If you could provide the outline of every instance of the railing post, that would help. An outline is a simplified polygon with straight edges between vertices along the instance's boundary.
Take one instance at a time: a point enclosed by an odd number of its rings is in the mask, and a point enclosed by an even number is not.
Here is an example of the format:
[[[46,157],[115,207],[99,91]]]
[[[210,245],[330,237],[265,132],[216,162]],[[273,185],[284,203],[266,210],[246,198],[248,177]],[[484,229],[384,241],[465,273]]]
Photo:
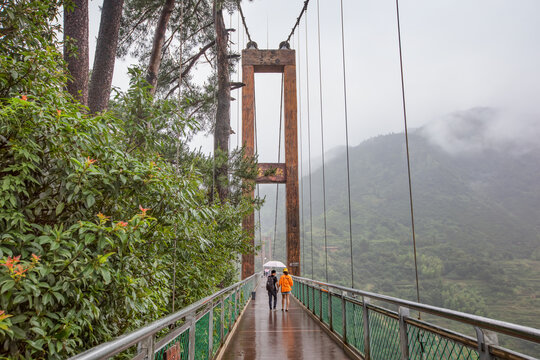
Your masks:
[[[332,304],[332,294],[329,287],[328,292],[328,302],[327,302],[329,321],[329,326],[332,331],[334,331],[333,327],[333,323]]]
[[[224,339],[225,315],[224,302],[223,298],[221,298],[220,303],[221,314],[220,315],[220,324],[221,322],[220,331],[220,344],[222,344],[224,343]]]
[[[345,298],[348,292],[344,291],[342,293],[341,299],[342,297],[342,326],[343,342],[346,343],[348,342],[347,337],[346,328],[347,330],[346,302]]]
[[[144,354],[144,359],[153,359],[154,349],[154,335],[151,335],[146,338],[138,343],[137,346],[137,351],[139,354],[142,353]]]
[[[487,338],[485,332],[484,334],[484,330],[478,327],[475,327],[475,331],[477,336],[478,351],[480,356],[480,360],[489,360],[493,359],[493,358],[489,352],[489,347],[490,341],[488,340],[493,340]],[[494,341],[497,342],[499,341]]]
[[[208,360],[212,359],[213,347],[213,332],[214,328],[213,323],[214,316],[213,315],[214,309],[212,301],[210,304],[209,316],[208,335],[209,336],[208,341]]]
[[[308,309],[309,307],[309,288],[308,283],[305,283],[304,286],[305,297],[304,298],[304,304]]]
[[[196,328],[196,319],[195,314],[193,314],[186,318],[186,322],[190,323],[189,334],[189,341],[188,356],[188,360],[194,360],[195,358],[195,342],[196,338],[195,334]]]
[[[407,324],[405,320],[409,317],[409,309],[404,307],[399,306],[399,331],[400,337],[401,359],[404,360],[409,360],[409,348],[408,343]]]
[[[237,316],[238,296],[238,286],[234,291],[234,320],[236,321]]]
[[[367,305],[370,303],[369,298],[363,297],[362,296],[363,312],[363,316],[364,338],[364,349],[365,351],[364,356],[365,360],[369,360],[371,359],[370,352],[370,335],[369,316],[368,312],[369,310]]]
[[[316,314],[322,322],[323,317],[322,312],[322,300],[323,292],[322,288],[319,288],[319,307],[318,305],[319,310],[319,314]],[[315,297],[314,295],[315,291],[315,287],[313,287],[313,305],[312,303],[313,308],[313,312],[315,315],[315,303],[314,305]]]
[[[314,285],[310,288],[312,288],[312,303],[311,301],[312,306],[312,310],[313,314],[317,314],[315,312],[315,304],[314,306],[315,298],[315,290],[316,290]]]

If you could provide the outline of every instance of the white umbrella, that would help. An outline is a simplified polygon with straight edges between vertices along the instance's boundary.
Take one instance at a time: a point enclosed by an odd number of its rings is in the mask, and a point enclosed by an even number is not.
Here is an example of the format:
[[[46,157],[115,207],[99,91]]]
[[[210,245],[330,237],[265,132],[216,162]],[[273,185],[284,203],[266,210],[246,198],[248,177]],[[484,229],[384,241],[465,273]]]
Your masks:
[[[267,267],[282,268],[286,268],[286,265],[279,261],[269,261],[263,265],[263,267]]]

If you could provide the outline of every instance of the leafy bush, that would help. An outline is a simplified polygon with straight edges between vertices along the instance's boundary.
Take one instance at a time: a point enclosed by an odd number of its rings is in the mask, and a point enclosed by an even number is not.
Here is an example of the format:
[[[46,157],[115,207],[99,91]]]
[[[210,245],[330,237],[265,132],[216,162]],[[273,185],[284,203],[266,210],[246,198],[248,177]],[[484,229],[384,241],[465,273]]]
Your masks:
[[[50,25],[56,15],[57,6],[52,2],[22,1],[2,7],[0,16],[6,28],[25,26],[33,31],[9,32],[0,43],[0,145],[0,284],[0,354],[13,358],[64,358],[140,326],[171,311],[173,297],[177,309],[233,281],[234,267],[239,254],[251,250],[240,224],[243,217],[253,209],[254,201],[240,194],[234,201],[223,203],[209,201],[209,159],[187,151],[182,140],[185,132],[198,126],[186,119],[172,102],[156,101],[149,96],[140,72],[133,69],[131,89],[117,96],[111,112],[102,116],[90,117],[64,90],[66,79],[61,54]],[[253,174],[252,163],[243,162],[237,175]]]

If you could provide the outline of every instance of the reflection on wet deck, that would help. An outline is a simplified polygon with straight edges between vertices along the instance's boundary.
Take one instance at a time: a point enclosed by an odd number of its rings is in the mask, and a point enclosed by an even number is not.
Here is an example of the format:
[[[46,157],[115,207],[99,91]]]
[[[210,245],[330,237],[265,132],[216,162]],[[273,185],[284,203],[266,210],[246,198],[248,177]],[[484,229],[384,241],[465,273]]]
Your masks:
[[[281,311],[281,295],[278,295],[278,301],[277,310],[273,311],[269,310],[267,293],[265,287],[265,282],[261,282],[257,290],[256,300],[249,303],[239,323],[236,331],[228,346],[224,351],[222,360],[239,359],[311,359],[330,359],[334,360],[349,359],[345,352],[323,331],[314,319],[302,309],[301,305],[291,296],[291,304],[288,312]]]

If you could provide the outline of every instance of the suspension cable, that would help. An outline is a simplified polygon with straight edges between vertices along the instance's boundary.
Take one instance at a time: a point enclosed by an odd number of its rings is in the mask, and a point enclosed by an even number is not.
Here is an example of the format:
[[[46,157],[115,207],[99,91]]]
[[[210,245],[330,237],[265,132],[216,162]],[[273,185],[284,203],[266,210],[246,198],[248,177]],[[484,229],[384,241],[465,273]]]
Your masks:
[[[178,87],[178,105],[179,117],[181,112],[182,104],[182,55],[184,38],[183,35],[183,28],[184,4],[183,0],[180,0],[180,13],[179,36],[180,40],[179,49],[179,62],[180,70],[179,68]],[[175,222],[175,226],[174,228],[175,234],[173,256],[173,279],[172,302],[172,312],[175,313],[176,293],[176,275],[177,259],[176,252],[177,254],[178,228],[178,222]],[[176,142],[176,167],[175,172],[177,176],[179,175],[180,149],[180,144],[179,133]]]
[[[300,259],[301,264],[301,276],[305,276],[303,269],[302,262],[305,256],[305,234],[304,211],[304,189],[305,187],[303,183],[303,163],[302,126],[302,109],[301,76],[301,38],[300,33],[301,29],[299,26],[297,49],[298,47],[298,60],[297,64],[298,72],[298,94],[299,102],[298,100],[299,118],[299,130],[300,134],[299,139],[300,154],[299,158],[300,170],[300,181],[299,183],[301,187],[301,205],[300,209],[301,219],[301,235],[302,251]]]
[[[346,73],[345,52],[344,27],[343,4],[343,0],[340,0],[341,20],[341,29],[342,51],[343,82],[344,102],[345,135],[346,141],[346,154],[347,176],[347,185],[348,205],[349,227],[350,253],[351,287],[354,288],[354,274],[353,251],[352,219],[351,196],[350,173],[349,139],[348,126],[348,118],[347,95]]]
[[[258,139],[257,124],[257,120],[256,101],[253,102],[254,112],[254,147],[255,155],[259,156],[258,155]],[[258,228],[259,238],[259,242],[262,248],[262,240],[261,219],[261,209],[259,208],[257,214],[258,212],[258,221],[259,225]],[[260,198],[260,191],[259,184],[256,184],[257,199],[258,198]],[[256,99],[255,94],[255,87],[254,90],[254,99]],[[255,239],[255,230],[253,235]],[[264,261],[263,259],[263,263],[264,265]]]
[[[324,230],[325,261],[325,267],[326,281],[329,282],[328,275],[328,258],[327,235],[327,227],[326,204],[325,172],[324,142],[324,131],[323,112],[322,79],[321,56],[320,26],[319,0],[317,0],[317,23],[318,45],[318,57],[319,79],[319,92],[320,114],[321,136],[322,169],[323,195],[323,208]]]
[[[307,12],[307,8],[310,0],[305,0],[304,3],[304,4],[298,17],[291,31],[286,40],[287,44],[294,33],[297,27],[299,26],[300,22],[301,19],[304,13]]]
[[[242,7],[241,6],[240,1],[237,1],[237,3],[240,15],[241,15],[243,25],[244,27],[246,35],[247,34],[248,40],[249,42],[253,42],[252,41],[246,22],[245,17],[243,13]]]
[[[240,124],[239,120],[240,116],[240,99],[241,95],[239,95],[237,100],[236,101],[236,134],[236,145],[237,149],[239,148],[240,130]],[[240,31],[237,31],[237,51],[240,55]],[[237,77],[237,81],[239,84],[240,80],[240,62],[238,62]],[[239,23],[240,19],[239,18],[239,12],[237,12],[237,28],[238,28],[240,24]]]
[[[284,78],[282,73],[281,85],[280,96],[280,114],[279,118],[280,120],[279,124],[278,141],[278,154],[277,161],[279,164],[281,157],[281,142],[282,124],[283,102],[283,94]],[[273,248],[273,252],[275,251],[275,247],[277,235],[277,223],[278,211],[279,189],[279,185],[280,184],[276,183],[276,194],[275,207],[274,232],[273,245],[272,243]]]
[[[232,36],[228,33],[227,32],[228,37],[227,42],[227,53],[231,53],[233,43],[232,38]],[[232,19],[233,12],[229,12],[229,28],[233,28]],[[228,141],[228,150],[229,152],[232,146],[232,140],[230,135],[229,134]],[[230,124],[231,122],[232,115],[232,111],[230,108],[229,113],[229,117],[230,115],[229,121],[229,125],[231,131],[233,129],[232,128]],[[229,82],[232,83],[233,81],[233,75],[232,71],[229,71]],[[231,100],[232,102],[232,96],[230,96]]]
[[[312,179],[311,156],[311,142],[310,119],[310,114],[309,91],[309,67],[308,36],[308,19],[306,16],[305,25],[306,49],[306,79],[307,117],[308,144],[308,164],[309,186],[309,205],[310,227],[310,237],[311,259],[311,278],[314,279],[313,245],[313,225],[312,202]]]
[[[416,284],[417,302],[420,302],[419,281],[418,272],[415,228],[414,213],[412,187],[410,161],[409,147],[408,132],[405,93],[404,77],[403,62],[402,49],[399,8],[399,0],[396,0],[396,6],[397,26],[400,64],[401,84],[402,100],[404,123],[406,147],[407,168],[408,174],[409,197],[410,203],[411,226],[414,254],[414,260]],[[420,320],[420,311],[418,314]]]
[[[258,225],[259,243],[262,250],[263,245],[262,236],[262,229],[261,214],[261,210],[259,207],[258,212]],[[256,185],[257,191],[257,198],[260,198],[259,184]],[[264,264],[264,259],[262,259],[262,264]],[[262,256],[262,253],[261,254]]]

